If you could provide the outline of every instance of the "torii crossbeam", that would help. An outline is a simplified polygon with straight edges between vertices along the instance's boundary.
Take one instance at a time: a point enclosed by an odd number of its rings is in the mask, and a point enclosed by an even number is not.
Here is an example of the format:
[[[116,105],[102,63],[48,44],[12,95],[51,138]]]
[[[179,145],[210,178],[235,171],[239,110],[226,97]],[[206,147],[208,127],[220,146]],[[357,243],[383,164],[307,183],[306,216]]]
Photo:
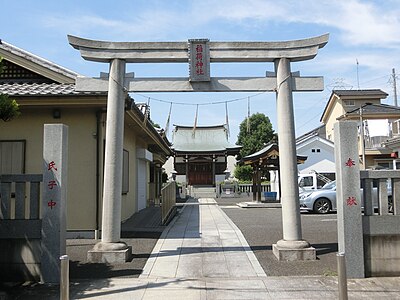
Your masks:
[[[254,92],[267,91],[276,92],[278,129],[280,156],[282,218],[283,224],[283,238],[274,245],[273,250],[278,259],[315,259],[315,249],[302,239],[297,173],[293,103],[292,91],[323,91],[323,77],[300,77],[299,74],[291,73],[290,62],[295,62],[313,59],[321,48],[328,43],[329,34],[300,40],[276,42],[214,42],[204,39],[185,42],[111,42],[90,40],[68,35],[69,44],[80,51],[82,57],[86,60],[111,64],[109,79],[78,77],[76,83],[76,89],[80,91],[108,91],[106,143],[103,208],[102,242],[95,246],[98,251],[119,250],[127,248],[120,242],[121,202],[121,192],[123,139],[124,97],[126,92]],[[125,76],[125,63],[189,63],[189,76],[178,78],[129,78]],[[210,76],[210,62],[274,62],[275,74],[269,73],[264,77],[227,77],[219,78]]]

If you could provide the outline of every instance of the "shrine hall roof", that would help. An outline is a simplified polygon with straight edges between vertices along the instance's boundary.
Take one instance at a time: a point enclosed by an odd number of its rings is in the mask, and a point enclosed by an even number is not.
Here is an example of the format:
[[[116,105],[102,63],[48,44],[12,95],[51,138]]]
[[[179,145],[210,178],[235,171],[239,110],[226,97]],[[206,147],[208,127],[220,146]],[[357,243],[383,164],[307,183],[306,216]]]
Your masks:
[[[242,158],[240,162],[246,164],[251,164],[256,163],[258,164],[260,160],[266,162],[270,158],[275,157],[276,160],[279,156],[279,148],[277,144],[275,143],[270,143],[267,145],[262,149],[254,153],[249,155]],[[297,155],[297,163],[299,164],[304,163],[304,161],[308,158],[305,156],[301,156]]]
[[[222,152],[226,151],[232,155],[238,154],[242,146],[234,145],[228,142],[228,132],[225,125],[207,126],[197,126],[194,130],[194,126],[187,126],[175,125],[172,138],[172,151],[179,152],[189,153],[193,152],[197,153],[202,152]]]

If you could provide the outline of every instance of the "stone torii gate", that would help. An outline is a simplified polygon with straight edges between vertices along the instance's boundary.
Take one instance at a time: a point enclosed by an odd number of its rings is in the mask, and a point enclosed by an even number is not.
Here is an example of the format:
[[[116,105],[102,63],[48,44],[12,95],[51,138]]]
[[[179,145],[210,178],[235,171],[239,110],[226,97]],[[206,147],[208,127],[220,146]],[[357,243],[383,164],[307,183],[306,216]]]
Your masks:
[[[121,203],[124,105],[126,92],[260,92],[265,91],[276,92],[278,129],[280,154],[281,192],[283,231],[283,238],[273,246],[274,253],[279,259],[288,260],[315,259],[315,250],[302,237],[297,176],[297,165],[295,141],[295,129],[292,91],[322,91],[324,86],[322,77],[301,77],[298,72],[292,73],[290,63],[312,59],[318,54],[318,49],[324,47],[328,41],[329,34],[300,40],[276,42],[212,42],[206,39],[189,40],[188,42],[110,42],[90,40],[68,35],[69,44],[80,51],[82,57],[86,60],[110,64],[109,79],[78,77],[76,81],[76,91],[108,91],[105,165],[103,203],[102,240],[94,248],[98,257],[115,251],[117,257],[119,252],[126,253],[119,257],[124,260],[128,247],[120,241]],[[189,63],[189,77],[179,78],[138,78],[125,76],[125,63]],[[210,77],[210,62],[274,62],[275,73],[267,72],[267,77]]]

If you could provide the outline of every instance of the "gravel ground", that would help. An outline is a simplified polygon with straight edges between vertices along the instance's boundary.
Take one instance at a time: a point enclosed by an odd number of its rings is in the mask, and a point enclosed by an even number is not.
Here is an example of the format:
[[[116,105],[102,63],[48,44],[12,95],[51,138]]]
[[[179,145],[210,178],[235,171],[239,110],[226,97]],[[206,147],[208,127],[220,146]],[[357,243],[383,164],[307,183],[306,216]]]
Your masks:
[[[307,213],[302,213],[301,215],[303,238],[312,244],[317,250],[317,261],[304,261],[288,262],[278,261],[272,253],[272,245],[282,238],[282,221],[281,208],[238,208],[235,204],[246,200],[234,198],[225,198],[216,200],[224,211],[238,227],[242,232],[267,275],[272,276],[295,276],[318,275],[334,275],[337,271],[336,262],[337,242],[337,229],[336,214],[318,215]]]

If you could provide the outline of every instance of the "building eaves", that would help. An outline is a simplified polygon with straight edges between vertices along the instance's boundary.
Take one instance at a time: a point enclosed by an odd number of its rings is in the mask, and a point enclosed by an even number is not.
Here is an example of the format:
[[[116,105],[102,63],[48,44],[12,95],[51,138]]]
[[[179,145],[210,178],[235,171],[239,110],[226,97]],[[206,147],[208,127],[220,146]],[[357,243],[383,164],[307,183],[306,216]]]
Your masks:
[[[320,126],[300,136],[296,138],[296,144],[298,144],[310,138],[315,136],[319,136],[322,129],[324,129],[325,125],[324,124]]]
[[[270,143],[267,145],[262,149],[252,154],[246,156],[242,158],[239,162],[239,164],[250,164],[261,161],[259,160],[261,159],[267,159],[270,153],[271,154],[279,156],[279,148],[277,144],[275,143]],[[304,163],[305,160],[307,160],[307,156],[303,156],[297,155],[297,162],[300,163]]]
[[[395,148],[399,148],[400,146],[400,137],[395,137],[391,138],[382,143],[384,146],[385,147],[393,150]]]
[[[98,95],[106,95],[106,92],[87,92],[75,91],[75,84],[64,84],[50,83],[52,84],[44,83],[25,83],[21,84],[15,83],[6,83],[4,84],[0,84],[0,94],[6,94],[10,96],[67,96]]]
[[[130,111],[138,117],[138,118],[154,136],[164,148],[164,149],[168,149],[168,153],[166,153],[166,155],[170,155],[172,154],[171,149],[171,144],[170,142],[165,135],[161,131],[157,129],[151,124],[150,120],[145,118],[145,116],[141,110],[140,109],[133,101],[134,100],[130,98],[132,102],[132,104],[130,107]]]
[[[244,157],[243,157],[241,161],[250,161],[261,158],[269,152],[273,150],[274,150],[278,151],[278,147],[277,144],[273,143],[271,143],[262,149],[256,152],[251,154]]]
[[[315,142],[318,142],[326,145],[330,147],[334,148],[334,143],[331,141],[323,137],[317,136],[313,136],[308,139],[304,140],[299,143],[296,143],[296,151],[300,151],[302,148],[307,146]]]
[[[224,129],[225,131],[226,127],[225,125],[203,125],[199,126],[196,126],[196,129]],[[193,129],[193,126],[191,125],[179,125],[173,124],[173,127],[174,125],[176,131],[180,129]]]
[[[388,94],[379,89],[369,89],[365,90],[333,90],[332,92],[340,97],[351,96],[362,97],[364,96],[369,97],[373,96],[373,97],[385,98],[389,95]]]
[[[27,51],[23,50],[4,41],[0,40],[0,49],[4,51],[25,59],[52,71],[73,79],[80,75],[79,74],[68,69],[58,65],[52,62],[42,58]]]
[[[339,98],[347,97],[364,98],[370,99],[373,98],[385,99],[388,95],[388,94],[379,89],[369,89],[367,90],[333,90],[327,102],[323,112],[320,119],[320,122],[323,122],[324,117],[332,103],[335,96]]]
[[[400,114],[400,107],[384,104],[365,104],[360,107],[362,108],[357,108],[353,110],[348,112],[344,115],[338,118],[338,120],[354,116],[359,116],[360,114],[360,110],[362,110],[362,115],[366,117],[380,116],[385,115],[392,115],[399,116]]]

